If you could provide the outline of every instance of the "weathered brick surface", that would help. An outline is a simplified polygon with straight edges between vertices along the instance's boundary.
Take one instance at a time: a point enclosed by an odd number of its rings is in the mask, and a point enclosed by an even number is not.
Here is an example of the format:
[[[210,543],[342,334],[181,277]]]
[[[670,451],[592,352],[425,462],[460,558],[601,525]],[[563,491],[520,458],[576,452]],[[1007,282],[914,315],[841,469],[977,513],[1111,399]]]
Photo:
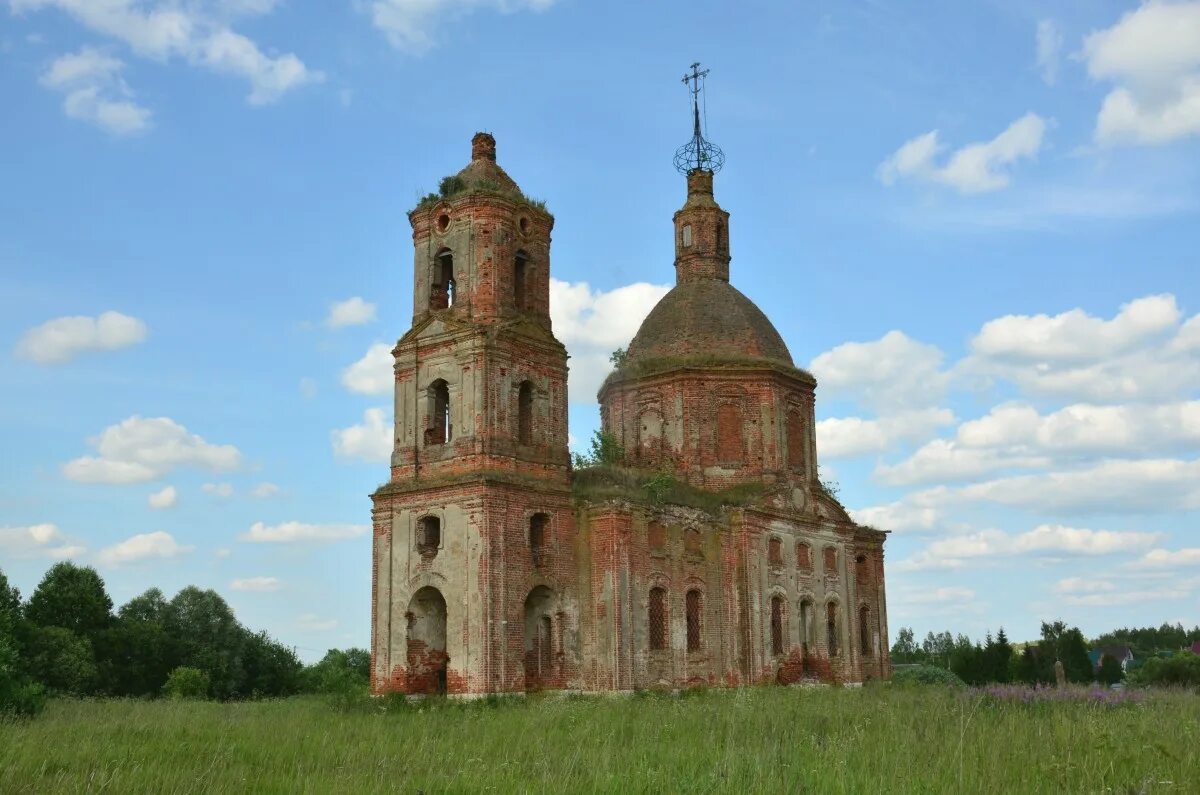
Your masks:
[[[495,161],[495,141],[484,133],[472,141],[472,162],[457,175],[461,189],[411,212],[415,253],[413,326],[395,347],[395,435],[390,480],[373,495],[372,691],[468,694],[545,689],[616,690],[818,680],[851,682],[888,675],[882,532],[857,526],[816,484],[813,378],[794,366],[782,340],[759,309],[729,284],[729,217],[713,200],[711,174],[692,174],[686,204],[675,216],[678,285],[644,323],[623,366],[600,392],[603,427],[621,440],[631,467],[667,470],[703,489],[763,483],[763,495],[748,506],[713,511],[621,499],[593,503],[572,494],[567,441],[567,352],[553,335],[549,317],[551,215],[529,203]],[[440,529],[437,548],[421,546],[423,522],[435,519]],[[652,642],[652,615],[661,625],[661,644]]]

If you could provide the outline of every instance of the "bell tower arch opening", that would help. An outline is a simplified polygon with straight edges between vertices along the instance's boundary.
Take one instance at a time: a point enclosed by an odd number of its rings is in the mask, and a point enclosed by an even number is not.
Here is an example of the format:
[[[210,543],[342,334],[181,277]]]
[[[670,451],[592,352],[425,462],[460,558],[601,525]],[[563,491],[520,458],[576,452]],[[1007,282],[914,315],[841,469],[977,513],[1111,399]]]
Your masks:
[[[447,671],[449,658],[446,652],[447,624],[447,604],[440,591],[432,586],[427,586],[418,590],[410,601],[406,615],[407,623],[406,651],[408,671],[408,693],[443,694],[447,691]]]

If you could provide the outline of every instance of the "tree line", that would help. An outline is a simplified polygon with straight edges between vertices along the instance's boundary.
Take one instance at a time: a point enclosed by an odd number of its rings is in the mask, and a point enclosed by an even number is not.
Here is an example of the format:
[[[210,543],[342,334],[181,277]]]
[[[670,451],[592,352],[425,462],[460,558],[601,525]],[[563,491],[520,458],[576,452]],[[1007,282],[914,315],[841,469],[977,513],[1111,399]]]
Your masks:
[[[94,569],[64,562],[51,567],[26,602],[0,570],[0,711],[35,713],[45,695],[147,697],[173,694],[224,700],[287,696],[298,693],[366,688],[370,655],[362,649],[331,650],[321,662],[305,667],[293,651],[263,632],[253,632],[240,624],[229,606],[217,592],[188,585],[169,599],[158,588],[151,588],[115,611],[102,579]]]
[[[1106,685],[1121,681],[1125,674],[1119,660],[1104,654],[1095,668],[1088,654],[1089,644],[1080,630],[1061,621],[1042,622],[1039,641],[1017,648],[1009,640],[1002,627],[995,636],[988,632],[983,642],[972,642],[967,635],[930,632],[917,644],[912,628],[901,628],[891,651],[891,663],[931,665],[951,671],[969,685],[1016,682],[1031,684],[1052,684],[1056,682],[1055,662],[1061,661],[1067,682],[1085,684],[1098,681]],[[1198,665],[1187,660],[1186,648],[1200,638],[1200,626],[1189,631],[1179,625],[1163,624],[1160,628],[1122,629],[1101,635],[1091,645],[1100,646],[1129,645],[1136,661],[1154,662],[1141,678],[1152,684],[1161,673],[1181,667],[1189,671]],[[1177,654],[1182,658],[1178,663],[1168,664],[1157,660]]]

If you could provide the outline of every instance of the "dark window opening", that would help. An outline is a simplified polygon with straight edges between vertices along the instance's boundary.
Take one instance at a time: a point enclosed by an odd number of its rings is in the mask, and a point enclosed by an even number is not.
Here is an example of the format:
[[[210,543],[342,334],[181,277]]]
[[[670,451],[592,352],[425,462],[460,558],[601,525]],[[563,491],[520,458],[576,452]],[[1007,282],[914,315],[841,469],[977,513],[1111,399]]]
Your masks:
[[[434,277],[430,287],[430,309],[445,309],[454,305],[456,288],[452,253],[447,249],[443,249],[435,256]]]
[[[782,541],[777,537],[771,537],[768,542],[768,560],[770,566],[777,567],[783,566],[782,549]]]
[[[533,390],[531,382],[525,381],[520,384],[518,396],[518,443],[524,445],[529,445],[532,441],[532,420]]]
[[[667,629],[666,622],[666,590],[660,587],[650,589],[648,614],[649,630],[649,645],[651,650],[662,650],[666,648]]]
[[[544,559],[546,538],[546,531],[550,517],[542,512],[531,517],[529,527],[529,546],[534,566],[540,566]]]
[[[856,583],[860,589],[869,577],[869,569],[866,555],[858,555],[855,560],[856,566]]]
[[[784,650],[784,602],[782,597],[778,596],[774,596],[771,601],[771,648],[772,654],[778,656],[783,654]]]
[[[441,544],[441,533],[440,520],[433,516],[427,516],[420,519],[418,523],[418,535],[417,542],[418,550],[421,555],[431,557],[437,554]]]
[[[716,250],[718,254],[723,254],[725,250],[725,231],[723,222],[719,221],[718,220],[716,230]]]
[[[448,383],[439,378],[431,384],[428,391],[429,424],[425,432],[425,445],[450,443],[452,437],[452,429]]]
[[[699,590],[689,590],[686,595],[686,623],[687,651],[692,652],[698,651],[702,648],[701,629],[701,619],[702,597]]]
[[[787,416],[786,425],[787,457],[789,467],[794,470],[799,470],[803,469],[804,457],[803,424],[800,413],[796,411],[790,411]]]
[[[840,651],[838,643],[837,610],[837,605],[831,602],[827,606],[827,614],[826,621],[828,653],[830,657],[834,657],[839,656]]]
[[[523,311],[528,309],[529,297],[527,293],[527,284],[529,280],[529,267],[527,255],[523,251],[517,253],[514,262],[514,280],[513,284],[514,294],[514,302],[517,309]]]
[[[871,656],[871,643],[870,620],[869,609],[864,605],[860,610],[859,620],[860,638],[860,648],[862,656]]]
[[[812,640],[812,623],[813,619],[812,612],[812,603],[808,601],[803,601],[800,606],[800,636],[803,649],[807,653]]]

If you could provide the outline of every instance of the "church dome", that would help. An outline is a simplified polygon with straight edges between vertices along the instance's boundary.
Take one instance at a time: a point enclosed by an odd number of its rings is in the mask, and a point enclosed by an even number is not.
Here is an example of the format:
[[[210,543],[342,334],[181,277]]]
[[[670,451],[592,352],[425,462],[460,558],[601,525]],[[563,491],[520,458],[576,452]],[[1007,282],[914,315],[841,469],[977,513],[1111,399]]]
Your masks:
[[[793,366],[792,358],[781,336],[767,317],[751,300],[726,281],[718,279],[701,279],[677,284],[654,308],[643,322],[628,348],[625,364],[646,366],[663,359],[691,359],[750,363],[766,361]]]

